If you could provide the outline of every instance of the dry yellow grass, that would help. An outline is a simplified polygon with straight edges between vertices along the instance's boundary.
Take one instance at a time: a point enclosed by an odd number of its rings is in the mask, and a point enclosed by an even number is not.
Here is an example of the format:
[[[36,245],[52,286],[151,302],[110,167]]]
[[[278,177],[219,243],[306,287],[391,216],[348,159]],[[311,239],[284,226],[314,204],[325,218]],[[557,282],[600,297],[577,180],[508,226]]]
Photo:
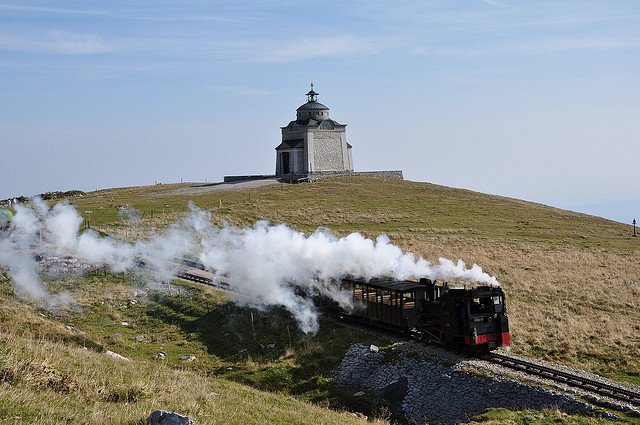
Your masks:
[[[549,360],[586,368],[593,371],[610,375],[640,376],[640,295],[637,284],[640,268],[637,255],[608,252],[604,249],[580,250],[571,246],[534,242],[518,241],[459,239],[448,237],[416,240],[403,239],[401,244],[433,260],[440,256],[463,259],[480,264],[489,272],[496,275],[507,292],[513,348],[516,353],[543,357]]]
[[[142,423],[151,411],[158,409],[178,411],[189,416],[199,424],[329,423],[350,424],[365,422],[348,413],[339,413],[306,403],[288,396],[261,391],[222,379],[208,378],[191,371],[167,367],[164,363],[143,360],[127,361],[112,359],[104,354],[41,339],[0,332],[0,420],[4,423],[17,423],[59,424],[66,423],[99,424],[123,424]]]

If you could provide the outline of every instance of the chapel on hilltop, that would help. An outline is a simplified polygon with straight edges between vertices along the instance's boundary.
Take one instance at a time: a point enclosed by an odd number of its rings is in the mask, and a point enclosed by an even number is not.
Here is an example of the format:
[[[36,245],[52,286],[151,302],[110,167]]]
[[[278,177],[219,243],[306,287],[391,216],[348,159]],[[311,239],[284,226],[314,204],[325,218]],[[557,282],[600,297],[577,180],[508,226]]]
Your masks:
[[[352,148],[346,141],[346,125],[338,123],[329,117],[329,108],[317,101],[318,93],[315,92],[311,82],[311,90],[306,94],[307,102],[297,108],[296,120],[292,121],[285,127],[281,127],[282,135],[282,142],[276,149],[276,177],[288,180],[316,175],[345,173],[353,171]]]

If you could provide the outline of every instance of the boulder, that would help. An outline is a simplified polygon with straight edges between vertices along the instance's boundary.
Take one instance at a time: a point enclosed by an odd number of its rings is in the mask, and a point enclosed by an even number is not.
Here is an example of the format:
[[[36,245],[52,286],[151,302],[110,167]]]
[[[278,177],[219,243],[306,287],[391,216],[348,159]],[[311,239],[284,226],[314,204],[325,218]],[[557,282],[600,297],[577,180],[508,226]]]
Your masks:
[[[180,359],[182,361],[191,362],[197,359],[196,358],[195,356],[181,356]]]
[[[131,360],[117,353],[107,350],[105,354],[108,356],[119,360],[129,361]]]
[[[148,422],[152,425],[194,425],[194,423],[189,417],[173,412],[169,412],[161,410],[158,410],[151,413],[147,419]]]

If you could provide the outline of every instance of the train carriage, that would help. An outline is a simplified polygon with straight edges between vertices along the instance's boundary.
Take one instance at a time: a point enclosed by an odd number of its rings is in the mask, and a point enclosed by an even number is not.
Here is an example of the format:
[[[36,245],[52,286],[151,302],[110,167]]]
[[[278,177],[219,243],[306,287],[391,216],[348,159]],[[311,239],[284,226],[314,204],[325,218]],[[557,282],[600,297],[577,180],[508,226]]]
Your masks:
[[[352,291],[355,301],[360,307],[355,313],[355,317],[366,320],[377,325],[408,331],[417,325],[418,319],[416,304],[426,296],[426,287],[415,282],[399,281],[388,278],[375,278],[368,281],[345,279],[341,281],[343,289]]]
[[[459,287],[450,286],[446,283],[437,283],[427,279],[416,281],[399,280],[388,278],[375,278],[368,281],[356,279],[345,279],[341,281],[342,288],[352,292],[356,305],[355,311],[348,313],[350,317],[379,326],[414,334],[424,339],[435,340],[452,347],[465,347],[482,350],[489,350],[510,344],[508,320],[505,304],[504,293],[500,287],[484,285],[467,285]]]

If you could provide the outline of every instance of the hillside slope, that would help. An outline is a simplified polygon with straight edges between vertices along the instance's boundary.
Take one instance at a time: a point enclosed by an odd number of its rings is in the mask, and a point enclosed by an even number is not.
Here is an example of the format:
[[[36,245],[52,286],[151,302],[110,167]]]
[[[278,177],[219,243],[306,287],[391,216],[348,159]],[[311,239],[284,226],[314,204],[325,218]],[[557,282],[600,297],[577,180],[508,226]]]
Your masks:
[[[144,288],[145,282],[134,276],[94,273],[79,278],[60,276],[44,280],[51,293],[68,292],[79,308],[49,312],[36,303],[17,299],[9,278],[0,274],[0,420],[9,423],[139,423],[150,411],[158,408],[183,411],[201,423],[360,423],[359,417],[322,408],[357,411],[386,420],[391,412],[348,390],[337,389],[327,377],[353,342],[383,346],[391,343],[385,336],[322,320],[319,334],[311,338],[299,331],[290,315],[277,308],[257,314],[234,305],[221,293],[190,284],[169,285],[158,293]],[[631,238],[629,227],[614,222],[527,202],[429,184],[371,178],[348,178],[296,185],[278,184],[243,190],[221,190],[187,184],[103,190],[69,198],[93,228],[127,239],[142,238],[184,215],[189,202],[211,211],[213,222],[248,226],[264,219],[288,225],[308,233],[325,226],[341,236],[356,231],[372,237],[385,232],[397,246],[435,262],[440,256],[479,264],[503,284],[508,298],[514,352],[581,367],[619,380],[640,383],[640,238]],[[506,412],[500,409],[477,418],[481,421],[525,423],[532,421],[599,423],[600,419],[572,418],[553,411]],[[123,205],[135,208],[142,214],[133,226],[118,215]],[[107,358],[105,350],[115,351],[131,359],[129,363]],[[156,359],[161,351],[167,358]]]
[[[341,235],[357,231],[371,237],[385,232],[397,246],[435,262],[440,256],[479,264],[503,284],[508,297],[514,352],[543,358],[580,367],[618,379],[640,382],[640,238],[631,238],[631,227],[611,221],[529,202],[425,183],[360,177],[328,180],[298,185],[272,185],[250,190],[210,192],[203,188],[192,187],[188,195],[175,195],[178,188],[190,188],[188,184],[97,191],[72,200],[81,212],[99,229],[129,238],[142,236],[151,229],[163,226],[183,214],[189,201],[202,208],[211,210],[215,222],[248,225],[263,219],[289,225],[307,233],[324,226]],[[134,232],[118,217],[118,207],[123,205],[134,207],[143,213],[142,222]]]
[[[278,312],[257,319],[255,333],[248,325],[249,312],[233,307],[219,291],[206,291],[198,286],[167,286],[181,294],[141,292],[140,282],[121,275],[94,273],[78,279],[66,275],[47,281],[47,288],[53,292],[67,291],[74,298],[74,308],[48,311],[33,303],[18,300],[6,276],[0,273],[0,424],[145,424],[145,418],[154,410],[176,411],[187,415],[198,424],[223,424],[303,423],[348,424],[369,423],[362,416],[333,410],[326,407],[361,410],[367,406],[350,404],[349,394],[331,393],[324,382],[298,383],[297,397],[285,394],[292,379],[288,374],[301,370],[296,376],[299,382],[307,374],[310,381],[314,379],[326,356],[323,349],[303,340],[293,331],[293,344],[288,347],[276,322],[279,318]],[[340,337],[340,329],[333,329],[341,356],[352,338],[364,339],[348,332]],[[276,334],[280,336],[274,349],[262,350],[259,344]],[[280,319],[281,326],[293,326],[292,320]],[[116,352],[125,358],[112,358],[108,352]],[[312,387],[308,394],[304,394],[305,387]],[[281,380],[281,389],[274,385]]]

